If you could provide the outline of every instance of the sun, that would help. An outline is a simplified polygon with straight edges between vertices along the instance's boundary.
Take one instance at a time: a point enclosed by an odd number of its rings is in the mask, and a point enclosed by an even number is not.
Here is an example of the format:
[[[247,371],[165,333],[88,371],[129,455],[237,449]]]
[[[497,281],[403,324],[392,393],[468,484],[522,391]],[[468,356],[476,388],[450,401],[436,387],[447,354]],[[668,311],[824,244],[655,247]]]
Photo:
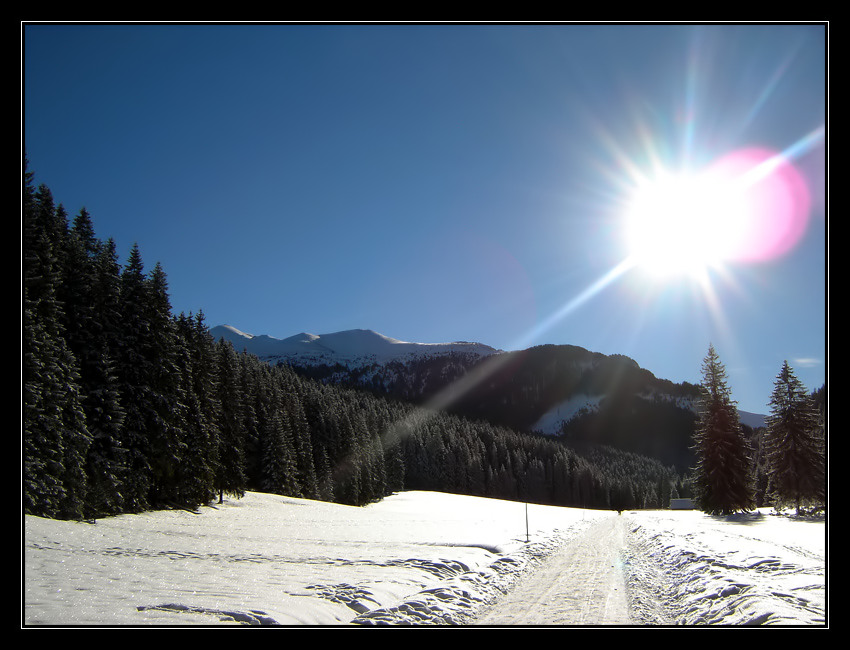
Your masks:
[[[630,265],[645,272],[650,277],[664,281],[685,278],[705,279],[711,269],[724,269],[733,264],[763,261],[783,255],[796,244],[805,229],[809,205],[806,183],[785,156],[764,150],[751,148],[736,151],[697,171],[656,168],[650,173],[633,176],[623,212],[623,237]]]
[[[626,207],[624,235],[629,257],[633,265],[655,278],[666,279],[703,276],[708,269],[718,267],[731,258],[739,248],[742,235],[742,224],[746,224],[749,207],[746,192],[734,181],[709,172],[693,173],[660,170],[650,177],[641,178],[635,187]]]

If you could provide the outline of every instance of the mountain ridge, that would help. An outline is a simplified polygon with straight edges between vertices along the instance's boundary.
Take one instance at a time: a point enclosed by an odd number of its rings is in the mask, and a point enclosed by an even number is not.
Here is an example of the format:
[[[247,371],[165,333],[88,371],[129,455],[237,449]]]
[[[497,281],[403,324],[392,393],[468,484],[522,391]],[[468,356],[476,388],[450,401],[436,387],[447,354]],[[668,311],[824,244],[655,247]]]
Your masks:
[[[459,342],[436,344],[413,343],[396,339],[363,328],[320,335],[302,333],[283,339],[247,334],[229,325],[212,328],[213,337],[229,339],[238,351],[244,349],[269,363],[285,363],[303,375],[325,383],[348,385],[425,406],[435,398],[452,392],[461,378],[471,376],[484,377],[448,400],[446,410],[476,420],[485,420],[517,430],[558,437],[574,444],[601,444],[649,455],[681,468],[693,463],[692,438],[697,416],[698,386],[685,382],[677,383],[657,377],[628,356],[593,352],[577,346],[547,344],[516,351],[502,351],[480,343]],[[741,422],[752,428],[763,426],[764,416],[741,412]]]
[[[304,332],[282,339],[269,336],[248,334],[230,325],[219,325],[210,330],[215,339],[223,338],[231,342],[237,350],[245,350],[267,360],[294,360],[320,362],[344,361],[351,362],[361,361],[366,363],[391,361],[419,354],[443,354],[456,352],[487,356],[501,351],[481,343],[462,341],[442,343],[421,343],[404,341],[387,336],[370,329],[353,329],[318,335]]]

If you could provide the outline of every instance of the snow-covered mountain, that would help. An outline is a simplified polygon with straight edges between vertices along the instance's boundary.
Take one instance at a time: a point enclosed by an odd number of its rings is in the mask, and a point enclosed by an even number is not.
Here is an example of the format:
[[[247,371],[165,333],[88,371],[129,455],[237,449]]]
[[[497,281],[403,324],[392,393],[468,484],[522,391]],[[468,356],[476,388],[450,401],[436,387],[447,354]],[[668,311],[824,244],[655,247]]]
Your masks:
[[[565,437],[572,442],[605,445],[650,456],[676,466],[689,467],[693,461],[692,440],[699,386],[660,379],[625,355],[605,355],[570,345],[544,345],[508,353],[480,343],[459,342],[432,344],[405,342],[363,328],[321,335],[302,333],[283,339],[245,333],[231,326],[223,325],[211,329],[212,336],[230,341],[238,351],[245,350],[270,363],[284,362],[306,375],[321,382],[358,386],[406,401],[425,404],[459,385],[465,386],[445,408],[456,414],[476,420],[485,420],[514,429]],[[763,426],[764,416],[741,412],[741,421],[751,427]],[[461,377],[477,377],[474,385],[460,384]]]
[[[216,340],[223,338],[231,342],[237,351],[246,351],[268,361],[296,361],[300,363],[343,364],[366,364],[399,361],[418,356],[460,353],[483,357],[496,353],[496,349],[480,343],[464,342],[436,343],[431,344],[401,341],[367,329],[356,329],[321,335],[300,333],[281,340],[267,335],[254,335],[245,333],[229,325],[221,325],[211,329],[211,333]]]

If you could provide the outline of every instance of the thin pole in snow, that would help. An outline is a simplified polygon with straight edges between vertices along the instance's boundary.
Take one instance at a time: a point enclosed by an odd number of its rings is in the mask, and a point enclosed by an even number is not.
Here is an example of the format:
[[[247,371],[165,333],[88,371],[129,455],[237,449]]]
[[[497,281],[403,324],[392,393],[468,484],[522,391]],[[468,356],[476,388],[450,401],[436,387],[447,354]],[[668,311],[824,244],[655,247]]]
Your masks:
[[[526,530],[526,541],[528,544],[529,540],[529,536],[528,519],[528,504],[526,501],[525,508]]]

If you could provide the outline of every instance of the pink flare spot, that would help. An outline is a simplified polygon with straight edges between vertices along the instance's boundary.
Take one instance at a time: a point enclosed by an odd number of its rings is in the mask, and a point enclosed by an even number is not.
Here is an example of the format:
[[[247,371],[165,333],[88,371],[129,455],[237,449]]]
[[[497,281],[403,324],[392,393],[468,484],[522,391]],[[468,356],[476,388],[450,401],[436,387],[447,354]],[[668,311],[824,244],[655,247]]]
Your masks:
[[[720,159],[709,169],[709,173],[726,185],[737,187],[740,211],[735,217],[742,222],[736,224],[737,236],[729,257],[733,260],[748,262],[764,261],[778,257],[790,251],[800,239],[806,229],[810,208],[810,197],[806,182],[793,165],[783,155],[763,149],[750,148],[734,152]]]

